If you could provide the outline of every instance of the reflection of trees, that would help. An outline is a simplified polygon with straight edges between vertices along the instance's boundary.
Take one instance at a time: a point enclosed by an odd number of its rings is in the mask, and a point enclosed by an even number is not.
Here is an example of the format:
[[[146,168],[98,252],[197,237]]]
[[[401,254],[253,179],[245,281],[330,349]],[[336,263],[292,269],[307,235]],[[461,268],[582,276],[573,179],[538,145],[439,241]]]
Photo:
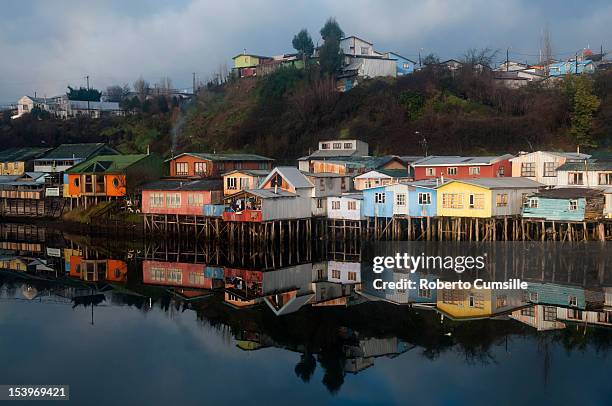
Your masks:
[[[324,375],[322,382],[331,394],[336,394],[344,383],[344,374],[345,358],[341,348],[331,348],[327,349],[324,349],[319,355],[318,359],[321,366],[324,370]]]
[[[300,356],[300,361],[296,365],[294,370],[296,375],[305,383],[309,382],[316,368],[316,360],[314,356],[310,352],[306,352]]]

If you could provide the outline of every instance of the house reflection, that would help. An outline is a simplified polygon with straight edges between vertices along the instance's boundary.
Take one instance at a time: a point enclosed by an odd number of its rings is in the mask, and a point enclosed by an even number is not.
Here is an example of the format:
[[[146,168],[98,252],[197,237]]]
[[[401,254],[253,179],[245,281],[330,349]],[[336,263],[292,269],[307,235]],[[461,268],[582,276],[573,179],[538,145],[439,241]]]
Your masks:
[[[454,320],[470,320],[495,317],[509,314],[518,308],[526,306],[527,302],[523,300],[523,293],[519,290],[482,289],[472,287],[469,289],[440,289],[437,294],[436,309],[439,313]]]

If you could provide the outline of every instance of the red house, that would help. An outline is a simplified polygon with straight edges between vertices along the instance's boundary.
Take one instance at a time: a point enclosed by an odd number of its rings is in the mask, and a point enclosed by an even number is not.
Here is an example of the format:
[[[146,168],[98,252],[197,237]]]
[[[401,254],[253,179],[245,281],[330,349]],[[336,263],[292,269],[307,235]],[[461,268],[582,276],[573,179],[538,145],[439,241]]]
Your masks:
[[[142,214],[149,214],[198,215],[202,216],[207,214],[205,210],[206,206],[222,204],[223,196],[223,181],[219,179],[191,180],[185,181],[173,179],[171,180],[162,180],[144,185],[142,191]]]
[[[169,163],[170,177],[191,178],[202,178],[219,177],[224,173],[235,170],[248,169],[257,169],[272,170],[273,159],[253,154],[226,154],[192,153],[183,153],[165,161]]]
[[[512,166],[510,160],[513,156],[509,154],[499,156],[466,157],[456,156],[429,156],[417,161],[412,164],[414,171],[415,180],[431,179],[443,177],[449,179],[491,178],[496,177],[512,177]]]
[[[148,284],[188,288],[207,289],[217,289],[223,287],[223,280],[206,276],[206,265],[192,263],[166,262],[146,260],[143,263],[143,283]]]

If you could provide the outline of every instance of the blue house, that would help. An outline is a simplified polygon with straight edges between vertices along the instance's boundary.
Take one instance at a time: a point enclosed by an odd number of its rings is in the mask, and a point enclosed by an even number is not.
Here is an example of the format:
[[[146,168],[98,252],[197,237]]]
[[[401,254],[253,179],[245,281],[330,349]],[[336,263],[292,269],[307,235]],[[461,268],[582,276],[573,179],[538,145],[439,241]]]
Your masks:
[[[425,217],[431,217],[436,216],[436,181],[425,180],[413,182],[400,183],[369,188],[363,190],[363,214],[367,217],[381,217],[390,218],[394,216]]]
[[[602,292],[586,289],[581,286],[563,285],[554,283],[536,282],[528,282],[527,293],[526,299],[531,303],[547,305],[553,305],[557,306],[575,308],[583,310],[599,306],[604,302],[604,297]]]
[[[416,62],[402,56],[396,53],[392,52],[388,52],[384,54],[386,58],[396,60],[396,72],[397,76],[407,75],[413,73],[415,69]]]
[[[561,188],[547,190],[537,193],[527,198],[522,211],[523,218],[532,218],[543,219],[553,221],[582,221],[592,219],[596,219],[604,217],[605,200],[604,193],[600,190],[584,188]]]
[[[595,71],[595,65],[592,60],[573,61],[568,61],[554,63],[549,65],[549,76],[561,76],[571,74],[580,74],[585,73],[590,74]]]

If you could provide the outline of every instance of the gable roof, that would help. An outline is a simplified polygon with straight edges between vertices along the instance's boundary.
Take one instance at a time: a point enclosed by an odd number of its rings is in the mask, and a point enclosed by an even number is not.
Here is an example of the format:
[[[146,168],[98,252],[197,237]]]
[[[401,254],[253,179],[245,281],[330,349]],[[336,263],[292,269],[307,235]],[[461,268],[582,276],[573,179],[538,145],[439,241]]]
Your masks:
[[[103,152],[106,155],[112,155],[120,153],[104,143],[76,143],[74,144],[62,144],[60,145],[43,156],[40,160],[49,159],[71,159],[73,158],[86,159],[94,155],[94,154]]]
[[[277,173],[295,189],[306,188],[310,188],[315,187],[308,179],[297,167],[284,166],[273,168],[271,173],[261,182],[262,185],[272,178]]]
[[[468,157],[460,156],[429,156],[412,163],[413,166],[441,166],[454,165],[458,166],[481,165],[489,165],[504,160],[513,158],[514,156],[510,154],[506,154],[498,156],[466,156]]]
[[[388,51],[384,54],[392,55],[396,56],[402,59],[410,62],[414,64],[416,64],[416,62],[397,53],[392,51]]]
[[[442,185],[440,186],[444,186],[455,182],[467,184],[488,189],[511,189],[534,188],[538,188],[544,186],[544,185],[528,178],[520,177],[498,177],[494,178],[486,178],[464,179],[456,179],[450,180]]]
[[[581,188],[576,187],[572,188],[561,188],[544,190],[537,193],[533,196],[542,198],[553,199],[564,199],[587,198],[601,195],[604,193],[602,190],[586,188]]]
[[[176,159],[185,155],[192,156],[198,158],[215,162],[230,161],[265,161],[269,162],[274,161],[272,158],[265,157],[258,155],[254,154],[232,153],[227,154],[205,153],[196,153],[186,152],[165,160],[166,163],[174,159]]]
[[[5,162],[26,161],[37,158],[41,156],[45,153],[50,150],[50,148],[36,147],[24,147],[20,148],[11,148],[0,151],[0,162]]]
[[[406,169],[372,169],[356,177],[356,179],[365,179],[370,178],[377,175],[382,175],[381,178],[409,178],[410,176]]]
[[[247,56],[254,57],[260,59],[272,59],[272,57],[259,55],[246,53],[241,53],[237,55],[233,57],[232,56],[232,60],[242,56]]]
[[[66,173],[112,173],[121,172],[145,158],[150,156],[146,154],[135,154],[131,155],[99,155],[78,164],[67,170]]]
[[[358,37],[354,35],[351,35],[340,39],[340,41],[348,40],[349,39],[354,38],[366,43],[370,45],[372,45],[374,44],[370,42]]]

